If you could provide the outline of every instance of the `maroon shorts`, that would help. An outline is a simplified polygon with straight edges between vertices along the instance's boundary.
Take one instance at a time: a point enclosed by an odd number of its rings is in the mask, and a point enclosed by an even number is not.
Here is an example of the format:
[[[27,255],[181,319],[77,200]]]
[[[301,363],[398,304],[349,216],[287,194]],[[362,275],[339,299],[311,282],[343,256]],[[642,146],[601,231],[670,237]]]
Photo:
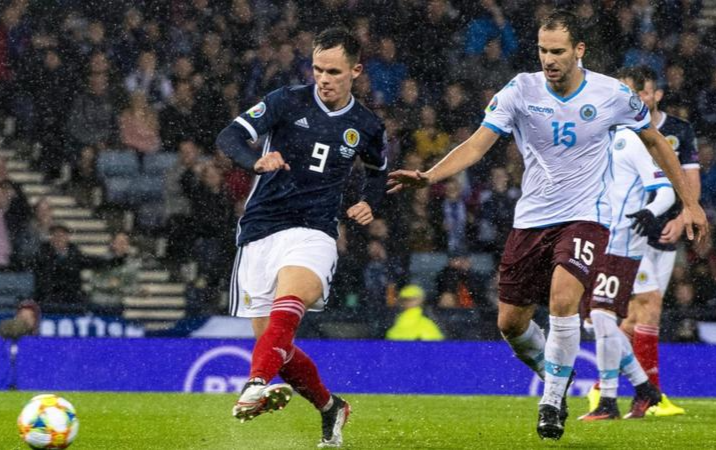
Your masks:
[[[576,221],[545,228],[531,229],[513,229],[508,237],[499,268],[499,301],[517,306],[527,306],[535,304],[548,304],[552,274],[557,266],[561,266],[580,281],[586,289],[590,287],[601,258],[604,256],[609,235],[608,229],[596,222]]]
[[[629,258],[607,254],[601,259],[601,263],[597,270],[597,274],[591,288],[585,291],[585,295],[582,299],[581,311],[584,318],[588,317],[590,311],[594,308],[606,309],[615,313],[621,318],[627,318],[629,304],[636,275],[641,261]]]

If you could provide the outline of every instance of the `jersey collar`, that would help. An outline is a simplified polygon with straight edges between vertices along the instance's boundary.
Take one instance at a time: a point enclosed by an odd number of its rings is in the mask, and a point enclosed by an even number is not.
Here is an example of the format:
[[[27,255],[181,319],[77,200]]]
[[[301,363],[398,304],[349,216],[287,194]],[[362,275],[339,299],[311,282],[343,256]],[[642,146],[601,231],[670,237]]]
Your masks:
[[[545,79],[545,85],[547,92],[561,102],[565,103],[577,96],[585,87],[587,83],[587,72],[585,69],[581,69],[584,75],[584,79],[576,91],[567,97],[563,97],[558,94],[554,91],[552,89],[549,84]]]
[[[351,94],[350,100],[348,104],[340,110],[334,111],[330,110],[323,102],[320,98],[318,94],[318,90],[317,85],[314,84],[314,88],[313,92],[314,98],[319,107],[329,116],[333,117],[342,115],[346,113],[353,107],[355,103],[355,97]]]
[[[659,122],[656,127],[658,131],[664,124],[667,118],[667,113],[664,113],[666,112],[660,110],[662,116],[660,121]]]

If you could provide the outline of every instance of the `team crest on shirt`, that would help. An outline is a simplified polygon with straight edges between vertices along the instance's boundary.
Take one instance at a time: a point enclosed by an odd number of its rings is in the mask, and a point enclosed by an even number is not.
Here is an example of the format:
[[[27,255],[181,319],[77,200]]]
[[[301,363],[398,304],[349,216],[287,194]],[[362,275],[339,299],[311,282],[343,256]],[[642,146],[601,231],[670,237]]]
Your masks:
[[[266,111],[266,105],[264,102],[260,102],[248,110],[247,112],[250,117],[254,119],[257,119],[264,115]]]
[[[680,145],[680,141],[677,137],[673,135],[668,135],[670,136],[666,136],[666,140],[668,141],[672,148],[672,149],[676,151],[679,147]]]
[[[629,100],[629,104],[630,108],[636,111],[639,111],[642,107],[642,102],[638,94],[634,93],[633,93]]]
[[[498,101],[497,96],[494,96],[490,103],[488,105],[485,110],[485,112],[492,112],[496,110],[498,105]]]
[[[626,146],[626,140],[620,138],[615,142],[614,147],[615,150],[623,150]]]
[[[581,107],[580,111],[580,115],[581,119],[585,121],[589,121],[593,120],[596,116],[597,115],[597,111],[596,107],[590,104],[586,104]]]
[[[343,137],[345,143],[350,147],[356,147],[360,140],[360,135],[358,131],[352,128],[349,128],[344,132]]]
[[[644,272],[639,272],[636,278],[638,282],[643,284],[644,283],[648,280],[648,277],[646,273]]]

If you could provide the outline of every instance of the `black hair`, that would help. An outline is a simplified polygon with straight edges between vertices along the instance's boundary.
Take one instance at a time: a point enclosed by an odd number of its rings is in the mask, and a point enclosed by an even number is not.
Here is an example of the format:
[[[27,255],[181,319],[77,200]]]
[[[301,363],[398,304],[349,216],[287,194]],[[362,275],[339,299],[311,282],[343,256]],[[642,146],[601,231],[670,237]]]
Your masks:
[[[624,67],[617,72],[617,78],[622,79],[631,79],[634,85],[635,90],[638,92],[644,89],[647,82],[651,81],[656,84],[658,77],[656,72],[651,67],[645,66],[637,66],[635,67]]]
[[[342,46],[347,57],[351,64],[355,64],[359,61],[361,54],[361,47],[359,41],[351,33],[348,29],[341,27],[332,27],[321,32],[313,41],[313,50],[325,50],[337,47]]]
[[[564,28],[569,34],[572,45],[574,47],[581,42],[585,42],[584,28],[581,23],[580,19],[573,13],[569,11],[560,9],[554,11],[541,21],[540,28],[551,31],[552,31]]]

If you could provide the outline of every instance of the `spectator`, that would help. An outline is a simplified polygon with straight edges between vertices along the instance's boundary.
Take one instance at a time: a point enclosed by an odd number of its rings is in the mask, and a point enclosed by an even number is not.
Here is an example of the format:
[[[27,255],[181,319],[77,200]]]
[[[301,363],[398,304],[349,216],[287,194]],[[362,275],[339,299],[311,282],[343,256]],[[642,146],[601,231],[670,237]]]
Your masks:
[[[135,92],[130,97],[130,102],[128,107],[122,111],[119,117],[119,128],[121,144],[141,154],[153,153],[159,150],[161,146],[159,123],[156,112],[150,107],[144,94],[140,92]]]
[[[70,231],[65,225],[53,225],[50,229],[50,235],[49,242],[41,245],[33,265],[36,283],[35,290],[35,299],[46,313],[86,313],[88,309],[87,299],[82,290],[81,270],[97,269],[115,266],[123,263],[123,258],[116,258],[108,259],[97,257],[93,257],[83,254],[77,246],[70,242]]]
[[[398,122],[399,128],[409,135],[419,127],[420,119],[420,112],[422,107],[420,87],[416,79],[408,78],[401,83],[400,94],[393,109],[393,114]]]
[[[627,67],[647,66],[653,69],[659,75],[659,84],[663,84],[663,78],[664,70],[666,65],[664,56],[658,48],[658,37],[655,31],[648,31],[640,35],[640,43],[639,47],[633,47],[626,52],[623,65]]]
[[[660,103],[660,107],[669,114],[687,120],[689,116],[688,112],[691,108],[692,104],[692,100],[687,86],[683,67],[679,65],[669,65],[666,70],[666,86],[663,98]]]
[[[135,295],[140,292],[139,275],[141,264],[141,259],[132,256],[130,237],[126,232],[119,232],[114,234],[113,238],[110,244],[110,253],[109,260],[115,259],[122,260],[122,264],[110,266],[99,270],[93,270],[93,275],[90,279],[89,288],[89,294],[92,311],[104,315],[121,316],[124,308],[123,301],[125,297]]]
[[[407,67],[396,60],[396,46],[394,40],[389,37],[384,37],[380,39],[379,52],[375,57],[367,61],[366,65],[366,69],[371,81],[371,87],[375,96],[377,97],[377,104],[383,104],[390,105],[394,103],[398,96],[401,84],[407,78]]]
[[[509,176],[505,167],[497,167],[492,169],[491,174],[490,187],[479,194],[479,213],[477,240],[481,250],[491,252],[496,257],[501,254],[508,235],[512,228],[514,209],[520,194],[519,189],[510,186]]]
[[[440,127],[448,133],[451,134],[463,127],[474,128],[476,124],[482,117],[476,113],[472,103],[467,95],[463,86],[459,83],[453,83],[448,85],[441,100],[438,112]]]
[[[399,300],[399,305],[402,310],[395,319],[395,324],[386,332],[386,338],[390,340],[408,340],[437,341],[444,340],[444,336],[435,322],[424,314],[423,307],[425,296],[424,290],[419,285],[409,285],[402,288],[398,296]]]
[[[10,267],[13,255],[13,242],[10,230],[9,222],[6,217],[10,206],[11,198],[11,192],[12,188],[6,180],[5,182],[0,182],[0,271]]]
[[[705,89],[701,91],[697,97],[696,105],[697,115],[697,124],[699,132],[705,135],[712,140],[716,139],[716,71],[713,71],[710,85]]]
[[[424,160],[432,159],[436,159],[443,156],[446,152],[450,141],[449,135],[437,126],[437,116],[434,108],[430,106],[422,106],[420,113],[420,127],[412,133],[415,146],[415,150]]]
[[[17,250],[17,257],[22,268],[31,268],[33,263],[40,248],[43,244],[49,241],[50,229],[54,223],[52,206],[46,198],[40,198],[34,206],[32,218],[30,220],[27,227],[20,240],[20,244]]]
[[[514,71],[511,66],[510,61],[502,57],[500,48],[501,44],[499,39],[492,39],[486,45],[484,51],[478,56],[474,56],[466,58],[459,67],[460,76],[460,80],[471,86],[473,90],[492,89],[498,89],[505,85],[514,75]],[[475,124],[480,118],[476,117],[470,117]]]
[[[202,135],[201,128],[200,111],[196,103],[194,89],[190,83],[186,81],[181,81],[176,84],[174,93],[169,105],[160,114],[160,126],[161,140],[165,149],[174,152],[178,150],[178,145],[182,140],[189,139],[199,143]]]
[[[517,51],[518,43],[513,27],[504,15],[498,3],[494,0],[480,0],[480,4],[483,9],[482,13],[469,24],[467,31],[465,42],[465,53],[469,56],[479,56],[483,53],[488,42],[496,38],[500,38],[502,58],[507,59]]]
[[[34,300],[23,300],[18,304],[16,313],[13,318],[4,320],[0,323],[0,338],[11,339],[18,339],[24,336],[35,336],[39,334],[39,330],[41,317],[39,305]]]
[[[69,119],[67,124],[69,137],[73,140],[69,143],[70,147],[69,161],[73,166],[79,155],[79,149],[83,146],[90,145],[100,149],[108,148],[115,138],[116,130],[116,115],[113,104],[108,91],[108,75],[100,73],[89,75],[88,85],[84,91],[76,96],[69,111]]]
[[[368,260],[363,271],[364,286],[363,291],[365,294],[366,305],[369,305],[369,310],[380,310],[385,306],[387,297],[386,296],[388,285],[390,281],[389,265],[387,252],[385,246],[378,240],[373,240],[368,243],[367,248]]]
[[[157,57],[155,53],[151,51],[142,51],[138,57],[136,67],[125,79],[125,88],[130,95],[139,93],[143,94],[146,101],[156,111],[160,111],[165,107],[172,95],[172,85],[168,78],[157,69]]]
[[[461,183],[456,177],[444,181],[444,199],[442,203],[443,223],[443,228],[446,234],[447,240],[447,251],[452,252],[461,251],[467,248],[466,235],[469,220],[467,207],[463,195],[463,189]]]
[[[77,165],[73,168],[69,187],[69,191],[77,200],[79,205],[85,207],[93,207],[95,191],[100,185],[100,181],[96,170],[97,156],[97,152],[95,148],[91,146],[86,146],[82,148]]]
[[[485,294],[487,282],[479,274],[472,269],[472,263],[468,253],[463,250],[449,252],[448,265],[439,272],[436,279],[436,291],[438,295],[437,307],[444,309],[475,309],[490,310],[494,309],[494,305],[488,304]]]

